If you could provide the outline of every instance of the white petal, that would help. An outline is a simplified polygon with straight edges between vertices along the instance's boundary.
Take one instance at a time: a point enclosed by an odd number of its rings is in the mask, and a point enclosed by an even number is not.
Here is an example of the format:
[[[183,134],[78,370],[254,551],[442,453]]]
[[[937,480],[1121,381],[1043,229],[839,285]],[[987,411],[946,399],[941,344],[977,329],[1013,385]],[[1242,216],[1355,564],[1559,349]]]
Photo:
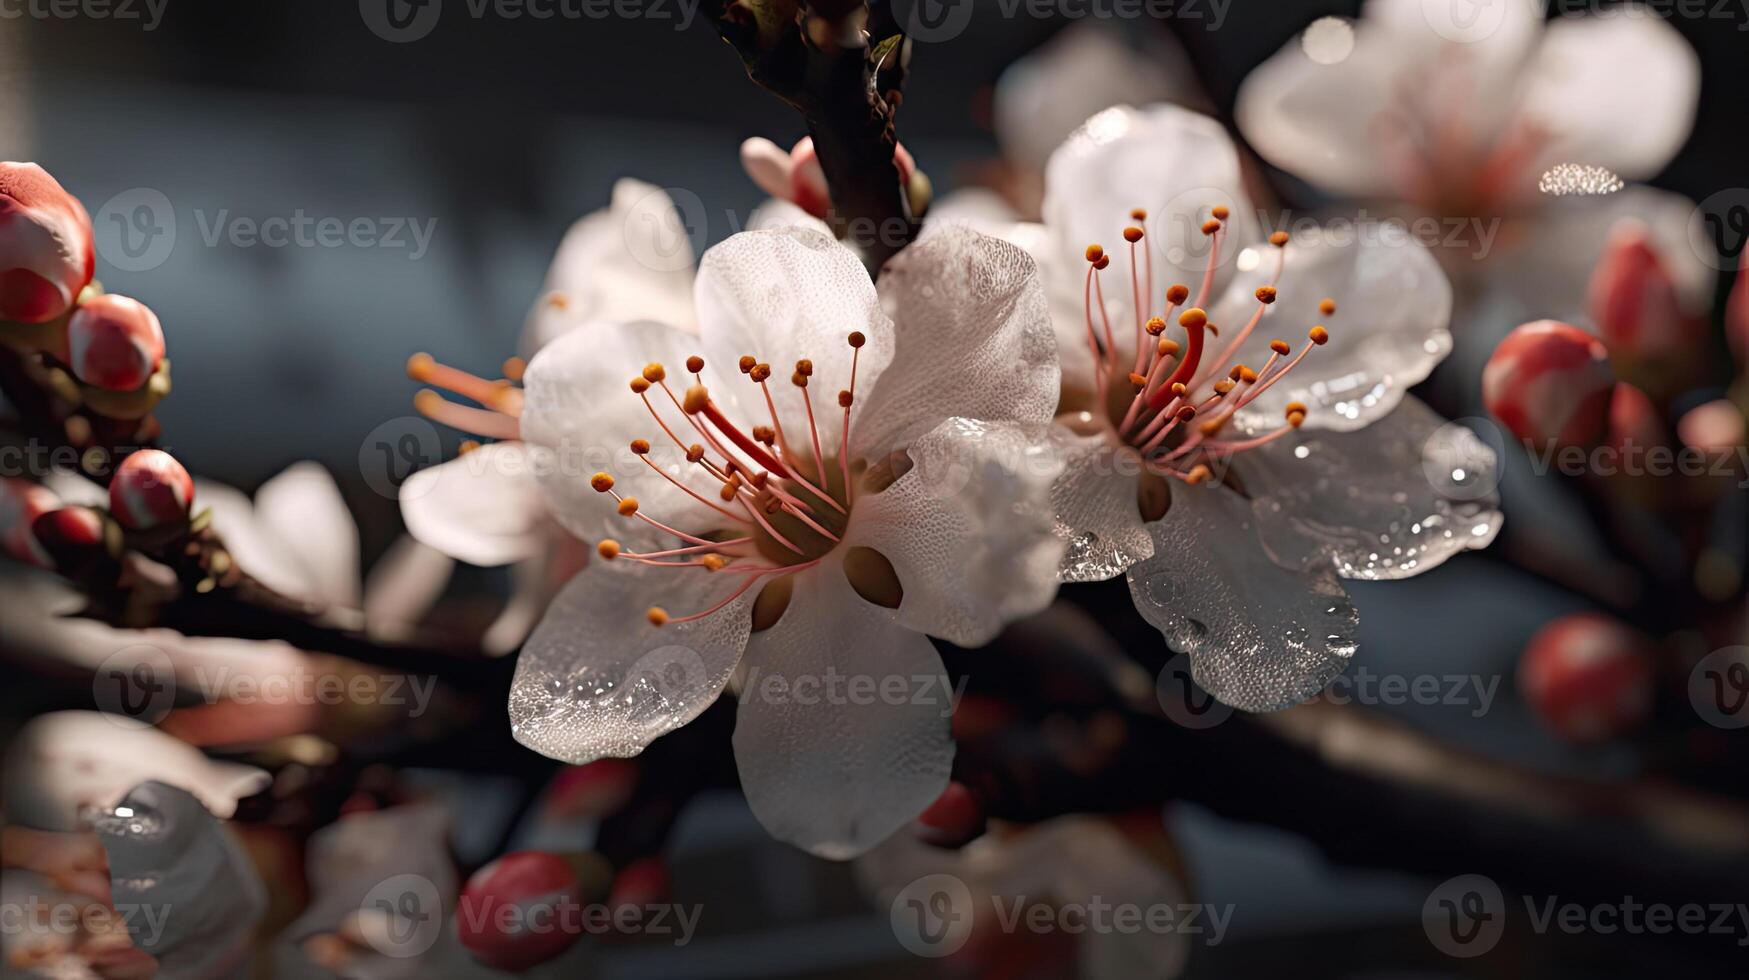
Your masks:
[[[1553,19],[1523,81],[1524,116],[1551,131],[1546,160],[1603,166],[1629,179],[1649,178],[1665,168],[1687,139],[1696,114],[1700,84],[1700,60],[1691,46],[1663,17],[1631,3],[1594,15]]]
[[[877,456],[903,446],[952,415],[994,422],[1042,425],[1052,418],[1060,394],[1057,346],[1044,293],[1034,262],[1021,248],[964,228],[950,227],[910,246],[888,263],[877,291],[893,324],[895,349],[892,362],[867,392],[865,410],[853,433],[860,452]]]
[[[1121,236],[1136,208],[1147,210],[1145,248],[1153,253],[1155,290],[1143,305],[1146,311],[1164,306],[1159,294],[1176,281],[1190,286],[1194,300],[1206,267],[1210,240],[1200,230],[1214,205],[1226,205],[1231,211],[1220,263],[1229,270],[1238,244],[1257,239],[1257,216],[1244,193],[1237,152],[1218,121],[1175,106],[1156,105],[1138,109],[1120,105],[1091,118],[1052,155],[1047,171],[1043,216],[1051,237],[1050,288],[1065,294],[1081,308],[1087,264],[1083,256],[1088,244],[1102,244],[1113,260],[1101,279],[1119,347],[1133,350],[1134,323],[1128,247]],[[1137,261],[1145,266],[1140,246]]]
[[[824,234],[830,234],[830,228],[825,222],[788,200],[774,197],[763,201],[749,216],[745,230],[751,231],[770,230],[791,226],[810,228]]]
[[[610,208],[588,214],[573,225],[558,248],[547,277],[546,290],[563,294],[574,324],[598,320],[626,322],[646,319],[688,329],[695,321],[691,293],[694,259],[689,232],[703,215],[683,215],[673,198],[659,187],[627,178],[615,183]]]
[[[842,416],[836,400],[838,391],[850,386],[853,350],[846,339],[853,330],[867,335],[856,374],[859,392],[874,384],[893,357],[893,330],[864,267],[852,252],[826,234],[801,226],[737,234],[706,252],[695,287],[711,392],[745,390],[740,400],[755,412],[737,421],[750,427],[770,419],[761,399],[735,367],[740,356],[752,356],[773,366],[769,385],[787,436],[794,443],[807,443],[808,422],[802,395],[789,381],[798,359],[811,360],[815,368],[809,392],[819,424],[821,444],[829,455],[840,441]],[[853,419],[864,414],[860,406],[853,409]]]
[[[1310,432],[1240,455],[1236,464],[1258,520],[1263,542],[1277,561],[1299,567],[1322,567],[1333,558],[1340,576],[1361,579],[1400,579],[1423,573],[1464,550],[1487,547],[1502,524],[1496,487],[1500,474],[1495,452],[1464,427],[1449,423],[1411,396],[1388,416],[1358,433]]]
[[[1164,519],[1148,526],[1155,540],[1155,556],[1131,569],[1129,583],[1138,611],[1163,633],[1170,648],[1188,654],[1196,682],[1224,703],[1249,711],[1276,710],[1308,699],[1340,672],[1357,650],[1358,615],[1329,565],[1317,570],[1291,571],[1273,562],[1256,540],[1249,502],[1221,485],[1207,482],[1199,486],[1174,485],[1171,508]]]
[[[320,464],[300,461],[259,487],[255,500],[256,517],[304,567],[319,597],[333,604],[356,608],[362,599],[358,529],[332,477]]]
[[[753,137],[744,141],[740,149],[740,157],[744,169],[755,184],[763,191],[775,198],[787,198],[791,192],[791,165],[790,154],[768,139],[761,137]]]
[[[413,538],[446,555],[481,567],[507,564],[534,555],[542,545],[540,531],[547,512],[526,446],[519,441],[488,444],[448,462],[417,472],[403,484],[400,494],[403,518]]]
[[[675,478],[702,493],[715,492],[698,466],[685,462],[683,450],[665,435],[641,398],[627,387],[650,361],[665,365],[668,385],[678,398],[692,380],[685,375],[684,360],[701,349],[698,337],[653,323],[623,325],[602,323],[566,335],[546,348],[529,365],[525,378],[525,403],[520,425],[533,468],[551,514],[566,528],[587,543],[614,537],[635,551],[677,547],[681,543],[640,520],[619,516],[614,498],[591,489],[591,476],[600,470],[613,475],[619,494],[639,499],[642,513],[682,531],[696,533],[725,526],[726,519],[655,472],[628,448],[632,440],[642,438],[653,446],[649,459]],[[668,426],[682,440],[699,441],[695,429],[658,386],[645,393]],[[718,384],[712,395],[727,413],[739,413],[732,391]]]
[[[373,637],[393,638],[405,627],[421,620],[442,594],[451,578],[455,563],[451,557],[408,534],[397,539],[369,571],[364,586],[364,610],[367,629]]]
[[[256,517],[254,505],[246,495],[232,487],[197,478],[193,508],[196,513],[210,509],[212,526],[240,567],[269,587],[288,596],[311,600],[319,598],[319,588],[311,579],[308,569],[283,545],[278,536]]]
[[[509,702],[512,733],[518,742],[552,758],[580,765],[604,757],[634,757],[656,738],[684,725],[707,709],[724,687],[739,660],[749,632],[751,592],[705,619],[656,628],[646,620],[646,611],[658,605],[678,617],[705,611],[730,594],[741,580],[738,576],[711,574],[700,569],[656,570],[603,562],[580,571],[559,594],[519,655]]]
[[[774,628],[754,634],[747,646],[746,672],[733,741],[743,789],[754,814],[772,835],[827,859],[844,860],[862,853],[905,825],[939,796],[948,782],[954,747],[949,731],[951,692],[939,656],[926,638],[899,625],[894,612],[868,604],[853,592],[837,563],[829,563],[800,576],[791,605]]]
[[[872,548],[891,560],[905,593],[897,614],[901,625],[969,648],[989,643],[1007,622],[1040,611],[1054,598],[1063,543],[1054,533],[1049,491],[1062,463],[1043,438],[1043,426],[1031,430],[954,417],[913,443],[907,451],[915,466],[889,488],[857,499],[845,544]]]
[[[1260,395],[1236,420],[1249,431],[1279,427],[1286,404],[1299,401],[1310,407],[1306,426],[1351,431],[1385,415],[1401,401],[1408,387],[1423,380],[1450,351],[1451,285],[1431,252],[1410,237],[1379,229],[1379,233],[1344,236],[1310,234],[1289,243],[1277,299],[1234,360],[1260,371],[1268,358],[1271,339],[1286,340],[1296,357],[1308,343],[1307,328],[1320,322],[1328,327],[1330,342],[1311,351],[1292,373]],[[1253,292],[1273,270],[1275,248],[1262,245],[1263,259],[1254,270],[1240,275],[1210,315],[1228,336],[1241,329],[1259,306]],[[1323,298],[1333,298],[1339,307],[1332,317],[1321,316],[1318,307]],[[1217,352],[1225,349],[1226,339],[1212,338],[1208,346]]]
[[[1062,582],[1088,582],[1109,580],[1153,554],[1153,539],[1143,524],[1138,503],[1139,460],[1131,453],[1114,450],[1111,437],[1103,433],[1089,436],[1078,435],[1059,424],[1052,431],[1053,445],[1064,461],[1064,470],[1051,490],[1058,534],[1067,542],[1059,575]]]

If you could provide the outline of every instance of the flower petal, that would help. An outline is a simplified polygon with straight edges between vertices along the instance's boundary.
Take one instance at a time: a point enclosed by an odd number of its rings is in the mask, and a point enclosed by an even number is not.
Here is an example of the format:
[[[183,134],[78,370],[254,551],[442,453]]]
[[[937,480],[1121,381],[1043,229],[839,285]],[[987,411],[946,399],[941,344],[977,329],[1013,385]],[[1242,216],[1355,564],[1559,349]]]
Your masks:
[[[1128,250],[1121,236],[1137,207],[1147,210],[1145,247],[1153,253],[1155,294],[1143,304],[1145,310],[1164,306],[1159,296],[1174,281],[1199,289],[1211,247],[1200,229],[1215,204],[1227,206],[1231,213],[1222,248],[1221,266],[1230,270],[1237,244],[1257,239],[1257,216],[1244,192],[1237,151],[1217,121],[1173,105],[1115,106],[1092,117],[1053,154],[1047,168],[1044,220],[1052,238],[1049,288],[1065,294],[1080,309],[1087,266],[1084,256],[1088,244],[1101,243],[1114,260],[1102,279],[1110,317],[1121,348],[1133,349],[1133,321]]]
[[[293,464],[258,488],[255,499],[256,517],[307,571],[309,579],[325,601],[355,609],[361,602],[361,567],[358,529],[333,479],[322,465],[307,461]]]
[[[708,708],[725,686],[739,660],[750,630],[750,593],[702,620],[656,628],[646,620],[646,611],[656,605],[682,616],[709,609],[733,591],[742,578],[695,569],[659,570],[598,563],[578,573],[557,596],[519,655],[508,705],[513,735],[519,743],[552,758],[580,765],[604,757],[634,757],[655,738],[684,725]]]
[[[363,609],[368,632],[375,638],[398,639],[407,626],[420,621],[441,596],[451,579],[455,562],[451,557],[409,535],[401,535],[371,568],[365,581]]]
[[[599,470],[611,473],[621,494],[639,499],[642,513],[689,533],[721,528],[728,520],[651,469],[628,449],[633,439],[646,439],[653,449],[647,458],[699,493],[714,494],[716,487],[666,434],[628,384],[649,362],[661,362],[669,373],[667,383],[678,397],[686,384],[683,361],[701,348],[697,336],[651,322],[627,325],[602,323],[566,335],[537,354],[525,374],[525,402],[520,424],[532,466],[551,513],[567,529],[587,543],[614,537],[638,551],[678,546],[677,540],[640,521],[618,515],[614,498],[591,489],[591,476]],[[696,431],[658,386],[645,394],[678,439],[697,441]],[[731,392],[713,390],[713,398],[728,411],[739,411]]]
[[[1309,406],[1306,427],[1351,431],[1385,415],[1450,352],[1451,285],[1429,250],[1407,236],[1381,227],[1379,233],[1341,239],[1330,233],[1303,236],[1286,246],[1285,270],[1278,284],[1278,298],[1234,360],[1261,371],[1273,339],[1287,340],[1296,356],[1307,343],[1307,329],[1315,323],[1327,324],[1330,341],[1309,353],[1304,362],[1239,413],[1236,420],[1249,431],[1272,429],[1281,424],[1284,407],[1296,400]],[[1273,271],[1274,247],[1265,246],[1256,268],[1239,276],[1211,313],[1211,319],[1230,332],[1240,330],[1259,306],[1254,293]],[[1339,307],[1331,318],[1319,314],[1319,302],[1332,297]],[[1210,343],[1224,351],[1223,340]]]
[[[1523,113],[1551,131],[1547,162],[1567,161],[1605,167],[1629,179],[1649,178],[1663,169],[1686,141],[1697,112],[1701,66],[1696,52],[1677,30],[1655,13],[1631,3],[1592,16],[1558,17],[1551,22],[1522,82]]]
[[[233,487],[197,478],[195,482],[194,512],[211,511],[211,524],[238,565],[269,587],[286,595],[311,600],[319,599],[319,590],[302,562],[284,548],[275,532],[259,519],[249,497]],[[106,506],[106,499],[97,506]]]
[[[1163,633],[1170,648],[1188,654],[1197,683],[1224,703],[1249,711],[1277,710],[1308,699],[1340,672],[1357,650],[1358,616],[1331,567],[1294,572],[1274,563],[1254,539],[1254,519],[1247,500],[1223,486],[1209,482],[1198,486],[1174,485],[1171,507],[1164,520],[1148,525],[1155,542],[1155,556],[1132,567],[1128,584],[1139,612]]]
[[[1062,464],[1043,438],[1043,426],[1031,430],[956,417],[947,420],[907,449],[914,467],[882,492],[857,498],[845,544],[873,548],[891,561],[905,593],[897,614],[900,625],[967,647],[979,647],[991,641],[1007,622],[1043,610],[1055,595],[1063,543],[1054,533],[1049,490]]]
[[[1062,582],[1091,582],[1111,579],[1153,554],[1153,540],[1143,523],[1138,504],[1138,481],[1142,472],[1139,460],[1132,454],[1114,450],[1108,434],[1080,436],[1060,425],[1052,427],[1052,444],[1065,466],[1051,490],[1058,535],[1067,542],[1059,573]]]
[[[807,227],[824,234],[830,234],[830,227],[823,221],[787,199],[774,197],[763,201],[749,216],[745,231],[771,230],[789,226]]]
[[[1321,567],[1332,558],[1341,577],[1370,580],[1407,578],[1425,572],[1464,550],[1486,547],[1499,531],[1498,462],[1492,449],[1460,425],[1448,422],[1411,396],[1388,416],[1360,432],[1302,432],[1301,438],[1279,441],[1238,457],[1235,464],[1252,501],[1264,545],[1278,562],[1301,568]]]
[[[501,442],[484,446],[448,462],[418,472],[405,481],[400,492],[402,515],[410,534],[420,542],[452,558],[481,566],[504,565],[532,556],[540,550],[546,509],[527,448],[522,442]]]
[[[954,749],[949,729],[953,695],[939,657],[928,639],[897,624],[897,613],[868,604],[851,589],[839,564],[830,563],[799,575],[791,606],[773,628],[754,634],[747,645],[746,672],[733,741],[743,789],[754,814],[772,835],[827,859],[842,860],[861,854],[904,826],[942,793],[948,781]]]
[[[953,416],[989,421],[1041,425],[1050,421],[1058,402],[1060,381],[1056,340],[1036,264],[1021,248],[961,227],[949,227],[907,248],[887,264],[877,292],[894,325],[894,353],[891,363],[868,392],[864,414],[854,433],[857,449],[873,457],[902,446]]]
[[[837,392],[850,385],[853,350],[846,340],[851,331],[862,331],[868,339],[860,354],[857,377],[859,391],[874,383],[894,356],[892,323],[882,311],[872,282],[856,255],[826,234],[805,226],[738,233],[706,252],[696,284],[696,296],[713,398],[726,389],[750,389],[753,384],[738,375],[737,358],[750,355],[772,365],[773,377],[768,384],[785,430],[792,442],[805,442],[809,424],[802,396],[789,381],[797,360],[810,359],[815,367],[810,389],[824,450],[830,454],[840,442],[842,418],[836,400]],[[754,410],[741,421],[748,425],[759,424],[770,416],[757,392],[746,392],[740,400]],[[860,406],[852,410],[855,418],[865,414]]]

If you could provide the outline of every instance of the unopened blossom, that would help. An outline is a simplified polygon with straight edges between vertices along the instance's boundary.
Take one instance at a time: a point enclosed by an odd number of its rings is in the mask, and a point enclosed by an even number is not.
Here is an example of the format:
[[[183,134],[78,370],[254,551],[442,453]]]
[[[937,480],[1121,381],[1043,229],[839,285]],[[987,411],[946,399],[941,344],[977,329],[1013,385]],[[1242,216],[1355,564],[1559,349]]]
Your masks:
[[[1137,608],[1191,659],[1198,682],[1225,702],[1253,710],[1283,707],[1316,693],[1355,653],[1356,616],[1339,579],[1397,579],[1421,573],[1465,549],[1485,546],[1497,532],[1490,450],[1405,394],[1449,351],[1450,285],[1427,249],[1409,240],[1299,241],[1280,231],[1259,239],[1239,185],[1236,155],[1218,125],[1185,110],[1158,106],[1147,111],[1116,108],[1096,116],[1059,149],[1047,170],[1046,231],[1059,293],[1069,255],[1079,262],[1079,337],[1059,339],[1082,353],[1066,367],[1056,436],[1067,465],[1053,492],[1060,533],[1070,542],[1062,570],[1064,581],[1097,581],[1127,572]]]
[[[36,163],[0,162],[0,319],[34,324],[54,320],[71,308],[93,276],[95,256],[90,218],[81,203]]]
[[[822,685],[834,675],[944,682],[942,663],[924,633],[970,647],[988,643],[1007,621],[1042,609],[1054,594],[1062,544],[1053,536],[1048,491],[1059,467],[1041,440],[1057,399],[1058,369],[1042,292],[1029,257],[1010,245],[961,230],[919,242],[890,261],[876,288],[852,251],[812,228],[739,233],[705,255],[696,284],[699,334],[651,324],[607,324],[568,334],[539,353],[527,369],[519,424],[549,509],[575,536],[598,543],[600,558],[568,583],[522,651],[509,705],[515,738],[544,754],[575,763],[632,754],[705,710],[738,673],[746,680],[734,740],[743,787],[754,813],[774,836],[830,858],[858,854],[914,817],[943,792],[952,755],[946,698],[877,698],[872,702],[772,694],[771,676]]]

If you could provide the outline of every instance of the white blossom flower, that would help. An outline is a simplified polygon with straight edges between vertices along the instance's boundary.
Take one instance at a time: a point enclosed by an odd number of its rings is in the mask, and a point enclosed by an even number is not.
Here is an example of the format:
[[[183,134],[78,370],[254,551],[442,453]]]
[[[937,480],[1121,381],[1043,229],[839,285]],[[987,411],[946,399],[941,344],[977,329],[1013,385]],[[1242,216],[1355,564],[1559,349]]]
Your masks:
[[[1059,368],[1033,261],[1013,246],[960,230],[917,243],[890,261],[877,289],[852,251],[812,228],[738,233],[705,255],[695,288],[700,334],[655,324],[604,324],[566,335],[542,351],[528,367],[520,425],[550,510],[575,536],[600,543],[602,557],[567,584],[521,653],[509,707],[515,737],[541,753],[574,763],[631,755],[704,711],[740,671],[744,686],[734,739],[743,785],[754,814],[777,837],[833,859],[860,853],[925,808],[944,789],[952,755],[947,698],[921,691],[945,683],[942,664],[924,633],[967,646],[984,645],[1007,621],[1042,609],[1053,596],[1062,546],[1053,534],[1048,490],[1059,469],[1042,436],[1057,399]],[[835,678],[880,678],[884,693],[870,699],[817,693]],[[912,694],[891,695],[897,677]]]
[[[1403,239],[1291,242],[1284,231],[1235,252],[1229,240],[1253,234],[1232,145],[1212,121],[1172,106],[1140,111],[1120,107],[1098,114],[1059,149],[1047,171],[1048,268],[1060,296],[1071,262],[1080,265],[1078,335],[1071,341],[1059,314],[1058,337],[1083,355],[1066,366],[1057,440],[1068,465],[1053,491],[1060,532],[1070,541],[1062,572],[1065,581],[1098,581],[1127,571],[1137,607],[1191,662],[1200,684],[1225,702],[1254,711],[1282,707],[1314,694],[1353,656],[1356,618],[1338,578],[1393,579],[1419,574],[1464,549],[1485,546],[1497,532],[1492,453],[1476,439],[1441,429],[1443,420],[1405,393],[1449,352],[1450,286],[1436,261],[1418,243]],[[1126,241],[1114,252],[1094,243],[1112,232]]]

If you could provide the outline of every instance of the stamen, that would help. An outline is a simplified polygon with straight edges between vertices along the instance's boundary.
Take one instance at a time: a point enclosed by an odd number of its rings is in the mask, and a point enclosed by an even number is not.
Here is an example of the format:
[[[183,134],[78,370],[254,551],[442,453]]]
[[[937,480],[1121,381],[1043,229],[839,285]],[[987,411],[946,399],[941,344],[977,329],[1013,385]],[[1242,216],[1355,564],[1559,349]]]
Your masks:
[[[1224,225],[1222,218],[1212,218],[1202,226],[1202,233],[1210,238],[1211,244],[1209,258],[1195,305],[1206,310],[1211,295],[1215,274],[1218,266]],[[1223,207],[1219,211],[1226,212]]]
[[[824,458],[815,417],[808,388],[808,379],[812,376],[813,367],[810,360],[797,361],[796,370],[792,378],[792,384],[801,391],[808,419],[812,446],[814,455],[814,471],[822,483],[826,482],[824,467]]]
[[[677,530],[650,517],[640,511],[636,498],[623,496],[615,489],[612,476],[604,472],[599,472],[591,478],[591,485],[597,492],[609,494],[618,502],[618,513],[629,518],[634,517],[665,532],[695,544],[714,546],[714,542]]]
[[[473,434],[501,440],[515,440],[521,438],[517,419],[503,413],[465,406],[446,401],[437,391],[425,389],[415,394],[414,403],[415,410],[436,422]]]
[[[465,371],[439,363],[428,353],[416,353],[409,358],[405,369],[410,379],[458,394],[488,408],[514,417],[521,413],[522,393],[507,381],[490,381]]]

